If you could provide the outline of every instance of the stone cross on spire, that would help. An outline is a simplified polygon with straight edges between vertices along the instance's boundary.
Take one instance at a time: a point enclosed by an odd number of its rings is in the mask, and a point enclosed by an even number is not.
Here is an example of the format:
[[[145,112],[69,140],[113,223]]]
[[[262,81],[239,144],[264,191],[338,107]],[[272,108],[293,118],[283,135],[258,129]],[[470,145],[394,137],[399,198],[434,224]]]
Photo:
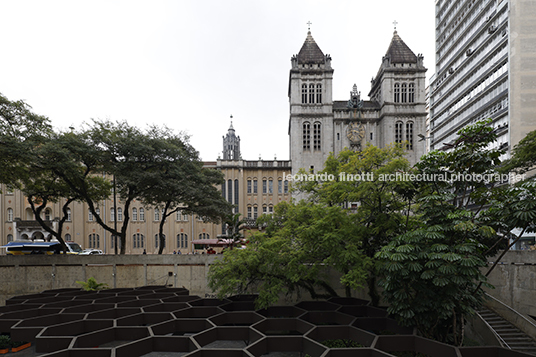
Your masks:
[[[396,27],[398,23],[396,20],[394,21],[393,22],[395,32],[396,31]]]
[[[308,31],[310,31],[310,25],[312,24],[309,20],[307,23],[308,27]]]

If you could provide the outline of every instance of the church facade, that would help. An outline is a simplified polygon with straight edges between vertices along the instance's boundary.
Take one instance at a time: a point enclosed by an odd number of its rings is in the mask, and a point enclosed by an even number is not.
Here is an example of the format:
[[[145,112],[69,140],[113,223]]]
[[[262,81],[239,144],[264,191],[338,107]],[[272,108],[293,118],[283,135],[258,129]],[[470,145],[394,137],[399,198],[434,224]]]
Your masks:
[[[331,55],[325,55],[315,41],[309,31],[305,41],[298,54],[292,57],[288,93],[290,108],[289,130],[290,158],[292,165],[292,174],[296,174],[301,168],[308,172],[316,172],[322,169],[325,161],[330,153],[337,154],[345,148],[360,150],[368,144],[383,148],[391,143],[403,143],[407,150],[407,157],[411,164],[416,163],[425,151],[425,143],[416,140],[418,134],[425,135],[426,108],[425,89],[425,77],[426,69],[423,64],[423,56],[414,54],[395,31],[393,37],[376,75],[372,81],[368,100],[363,100],[355,85],[352,89],[348,98],[344,100],[333,100],[333,69]]]

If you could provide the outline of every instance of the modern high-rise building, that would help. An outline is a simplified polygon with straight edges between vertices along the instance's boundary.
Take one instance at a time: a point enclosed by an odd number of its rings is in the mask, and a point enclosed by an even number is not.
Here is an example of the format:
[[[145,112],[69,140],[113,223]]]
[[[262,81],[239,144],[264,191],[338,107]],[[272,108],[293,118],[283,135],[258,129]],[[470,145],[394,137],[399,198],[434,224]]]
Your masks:
[[[536,0],[436,0],[436,63],[435,74],[430,81],[430,149],[441,149],[445,144],[455,140],[459,129],[483,119],[491,118],[499,136],[495,146],[508,149],[506,157],[510,155],[511,149],[529,132],[536,129],[536,49]]]

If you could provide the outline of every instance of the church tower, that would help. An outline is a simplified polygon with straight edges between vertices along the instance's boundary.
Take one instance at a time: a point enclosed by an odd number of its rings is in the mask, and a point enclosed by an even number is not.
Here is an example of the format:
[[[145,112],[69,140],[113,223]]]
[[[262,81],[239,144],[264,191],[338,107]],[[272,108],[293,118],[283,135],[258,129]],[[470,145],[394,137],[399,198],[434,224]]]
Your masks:
[[[382,147],[394,142],[406,144],[407,158],[411,164],[415,164],[425,152],[425,143],[416,141],[417,134],[426,134],[426,121],[425,74],[427,70],[424,66],[422,54],[415,55],[400,37],[395,29],[391,42],[380,67],[376,77],[371,80],[370,100],[378,103],[380,108],[380,115],[378,125],[379,134],[377,146]]]
[[[240,149],[240,137],[235,135],[235,131],[231,122],[230,128],[228,129],[228,133],[223,138],[223,160],[238,160],[241,158]]]
[[[331,57],[323,53],[313,38],[309,30],[305,41],[298,54],[292,57],[288,92],[290,108],[289,130],[290,152],[290,157],[292,164],[292,174],[296,173],[302,168],[309,172],[316,172],[322,169],[325,161],[333,147],[333,131],[332,90],[333,70],[331,66]]]

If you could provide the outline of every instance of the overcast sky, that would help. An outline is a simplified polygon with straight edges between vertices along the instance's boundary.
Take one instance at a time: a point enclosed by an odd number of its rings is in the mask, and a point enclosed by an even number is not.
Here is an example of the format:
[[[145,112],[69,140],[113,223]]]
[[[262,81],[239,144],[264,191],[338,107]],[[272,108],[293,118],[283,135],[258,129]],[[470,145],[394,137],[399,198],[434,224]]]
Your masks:
[[[288,129],[288,82],[291,56],[298,53],[306,37],[309,20],[313,37],[323,52],[331,55],[334,71],[334,100],[347,100],[354,82],[366,101],[371,79],[376,74],[393,35],[393,21],[398,21],[397,32],[414,53],[423,53],[428,79],[434,72],[434,0],[324,1],[193,0],[107,1],[0,0],[0,31],[2,42],[0,53],[0,92],[11,100],[23,99],[38,113],[48,116],[56,128],[78,127],[92,118],[128,121],[132,125],[144,127],[149,123],[161,124],[190,135],[192,143],[205,161],[215,160],[222,152],[222,136],[226,134],[233,114],[233,125],[240,138],[243,159],[289,159]]]

